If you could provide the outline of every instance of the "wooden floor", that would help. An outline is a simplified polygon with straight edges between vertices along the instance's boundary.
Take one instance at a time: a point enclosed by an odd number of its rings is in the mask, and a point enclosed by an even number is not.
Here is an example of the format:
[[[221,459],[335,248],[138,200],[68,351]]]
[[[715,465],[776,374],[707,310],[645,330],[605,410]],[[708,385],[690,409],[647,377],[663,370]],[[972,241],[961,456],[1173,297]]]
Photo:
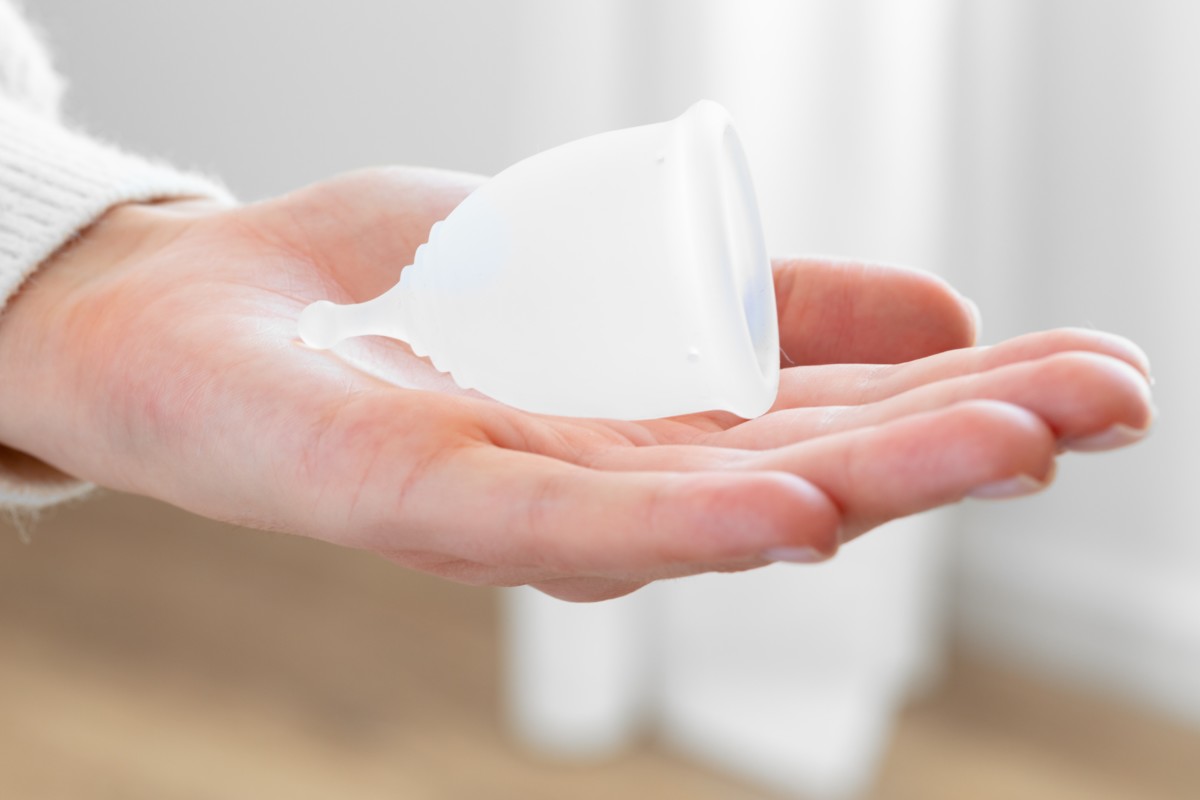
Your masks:
[[[0,799],[192,800],[254,798],[465,798],[684,798],[738,800],[773,797],[646,745],[605,764],[572,767],[539,762],[505,740],[498,714],[496,595],[408,573],[372,557],[293,537],[247,532],[203,521],[151,502],[109,495],[56,512],[36,526],[30,545],[0,522]],[[1151,800],[1200,797],[1200,735],[1101,698],[966,661],[941,691],[906,712],[873,798],[877,800]]]

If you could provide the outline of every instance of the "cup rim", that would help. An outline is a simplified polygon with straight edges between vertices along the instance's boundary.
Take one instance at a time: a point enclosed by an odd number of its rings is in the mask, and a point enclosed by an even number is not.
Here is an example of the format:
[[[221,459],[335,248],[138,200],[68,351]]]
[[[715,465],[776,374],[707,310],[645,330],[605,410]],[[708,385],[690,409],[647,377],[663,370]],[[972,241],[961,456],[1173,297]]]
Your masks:
[[[778,323],[773,279],[756,198],[745,153],[729,112],[713,100],[699,100],[676,120],[685,153],[686,176],[682,200],[688,216],[688,231],[693,242],[692,253],[702,274],[700,284],[708,288],[700,302],[705,325],[712,328],[709,344],[717,359],[734,373],[712,389],[720,406],[746,418],[756,417],[769,410],[777,395],[780,367]],[[737,303],[727,301],[730,295],[737,297]]]

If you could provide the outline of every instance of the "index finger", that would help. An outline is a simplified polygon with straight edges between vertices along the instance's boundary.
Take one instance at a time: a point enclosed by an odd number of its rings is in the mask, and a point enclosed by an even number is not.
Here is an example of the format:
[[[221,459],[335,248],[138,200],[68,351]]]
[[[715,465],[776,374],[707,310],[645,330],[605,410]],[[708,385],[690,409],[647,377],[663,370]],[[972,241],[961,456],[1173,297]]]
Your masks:
[[[977,309],[938,276],[904,267],[830,259],[783,258],[773,261],[783,366],[843,363],[899,363],[974,344],[977,333]]]
[[[800,477],[781,471],[610,471],[585,467],[530,453],[480,444],[439,462],[435,469],[407,488],[402,510],[396,508],[396,519],[404,519],[404,537],[412,546],[432,548],[477,563],[507,568],[520,567],[562,575],[628,576],[673,565],[711,563],[758,556],[769,548],[805,546],[830,555],[836,550],[840,511],[822,491]]]

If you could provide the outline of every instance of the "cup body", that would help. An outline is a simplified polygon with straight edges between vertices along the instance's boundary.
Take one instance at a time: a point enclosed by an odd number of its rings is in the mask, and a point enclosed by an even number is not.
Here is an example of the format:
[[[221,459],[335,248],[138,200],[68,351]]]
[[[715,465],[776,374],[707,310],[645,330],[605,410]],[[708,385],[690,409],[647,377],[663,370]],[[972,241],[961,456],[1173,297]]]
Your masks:
[[[462,385],[528,411],[573,416],[642,419],[721,409],[746,417],[760,416],[773,404],[778,388],[779,350],[773,282],[748,167],[728,113],[714,102],[701,101],[676,120],[596,135],[546,151],[513,165],[474,192],[434,230],[397,287],[419,321],[408,325],[411,344]]]

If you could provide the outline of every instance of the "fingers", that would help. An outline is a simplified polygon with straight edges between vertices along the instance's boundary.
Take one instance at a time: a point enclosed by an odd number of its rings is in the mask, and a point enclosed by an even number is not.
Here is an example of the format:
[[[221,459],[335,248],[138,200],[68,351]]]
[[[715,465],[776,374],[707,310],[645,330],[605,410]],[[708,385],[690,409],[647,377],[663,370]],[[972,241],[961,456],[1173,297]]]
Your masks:
[[[396,542],[403,542],[406,550],[435,552],[478,564],[522,568],[535,575],[631,577],[640,573],[687,572],[679,566],[753,558],[772,547],[805,546],[830,554],[837,548],[838,511],[828,497],[794,474],[766,471],[708,472],[595,470],[532,454],[481,445],[440,458],[407,483],[398,480],[393,503],[375,512],[376,535],[362,546],[397,557]],[[394,520],[405,520],[401,532]]]
[[[382,477],[357,497],[359,545],[411,566],[475,581],[531,580],[562,597],[585,599],[613,596],[646,580],[707,569],[758,565],[779,547],[831,555],[840,543],[884,521],[959,500],[972,492],[998,497],[1041,487],[1050,478],[1055,450],[1054,433],[1035,415],[1009,404],[976,401],[764,452],[697,446],[657,446],[615,449],[593,469],[481,442],[440,450],[423,457],[380,456],[370,473]]]
[[[806,406],[853,405],[875,402],[930,383],[955,377],[980,373],[1007,365],[1073,351],[1101,354],[1125,362],[1148,379],[1150,363],[1142,350],[1125,338],[1098,331],[1070,328],[1024,335],[993,346],[962,349],[938,354],[904,364],[888,365],[839,364],[782,371],[776,409]]]
[[[900,267],[841,261],[791,258],[774,261],[776,301],[779,314],[782,366],[840,363],[900,363],[951,349],[970,346],[975,342],[977,309],[937,276]]]
[[[880,425],[858,429],[761,452],[689,445],[615,449],[596,459],[596,465],[610,469],[735,469],[785,471],[804,478],[830,497],[842,511],[842,542],[885,521],[960,500],[972,492],[996,497],[1039,488],[1051,477],[1056,448],[1055,434],[1036,414],[1007,403],[976,400],[933,411],[914,414]]]
[[[843,510],[842,542],[848,540],[884,522],[957,501],[969,495],[1004,497],[1028,493],[1044,487],[1053,477],[1056,438],[1039,417],[1017,406],[989,401],[972,401],[941,411],[910,416],[891,424],[816,440],[794,467],[829,495]],[[777,459],[767,456],[762,461],[772,463]]]
[[[1126,362],[1108,356],[1081,352],[1066,352],[1031,361],[1021,361],[991,369],[924,384],[876,402],[866,404],[784,410],[755,419],[707,437],[709,443],[739,448],[762,449],[865,426],[879,425],[904,416],[933,410],[967,400],[993,399],[1021,406],[1042,418],[1065,448],[1089,449],[1089,444],[1104,444],[1095,438],[1115,429],[1124,432],[1125,444],[1150,427],[1152,416],[1150,390],[1143,376]],[[1114,438],[1111,447],[1123,443]]]

